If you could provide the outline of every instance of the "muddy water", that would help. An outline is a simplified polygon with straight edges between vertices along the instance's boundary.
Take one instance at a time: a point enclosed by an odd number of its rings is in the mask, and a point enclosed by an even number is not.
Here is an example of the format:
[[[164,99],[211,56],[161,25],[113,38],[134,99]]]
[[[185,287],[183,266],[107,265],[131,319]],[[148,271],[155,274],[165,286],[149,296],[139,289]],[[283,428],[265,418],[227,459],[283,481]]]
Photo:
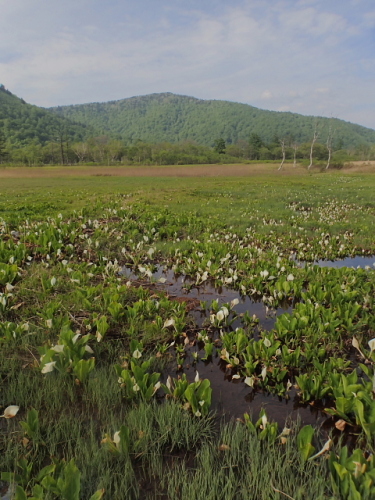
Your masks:
[[[233,418],[243,418],[244,413],[252,414],[253,418],[257,418],[262,407],[266,410],[268,418],[282,426],[288,418],[292,420],[300,420],[303,425],[311,424],[318,427],[328,420],[327,415],[312,405],[302,405],[294,388],[289,392],[289,399],[282,398],[262,391],[255,391],[244,383],[242,379],[232,379],[231,372],[225,369],[225,363],[221,362],[218,356],[209,361],[199,361],[194,364],[188,363],[193,359],[188,356],[182,370],[177,370],[176,363],[172,364],[164,373],[165,380],[169,374],[173,379],[186,372],[188,380],[192,383],[198,371],[200,379],[210,379],[212,391],[212,403],[211,408],[219,417],[224,416],[226,420]],[[204,350],[199,353],[204,357]]]
[[[321,260],[315,263],[321,267],[331,267],[340,268],[344,267],[363,268],[369,267],[375,270],[375,255],[371,256],[362,256],[348,257],[344,259],[333,261],[329,261]]]
[[[300,420],[302,424],[320,425],[327,420],[327,416],[314,406],[301,404],[294,388],[290,391],[288,399],[283,398],[259,391],[255,391],[243,383],[243,379],[233,379],[231,371],[226,369],[226,363],[222,362],[215,349],[211,358],[206,361],[201,360],[206,356],[204,350],[201,345],[191,338],[191,344],[185,348],[186,355],[182,369],[177,368],[174,351],[170,350],[173,360],[164,371],[162,378],[164,384],[169,374],[172,378],[178,378],[183,372],[192,383],[198,370],[200,379],[210,379],[212,391],[212,403],[211,408],[219,417],[223,416],[227,419],[232,418],[243,418],[244,413],[250,413],[256,418],[262,408],[266,409],[268,417],[283,427],[288,417],[293,420]],[[232,329],[243,326],[241,322],[241,315],[247,311],[251,317],[254,313],[259,320],[259,325],[261,329],[269,330],[273,328],[277,316],[283,313],[292,311],[292,305],[287,303],[275,310],[270,311],[262,302],[257,302],[248,297],[240,296],[239,292],[225,287],[217,288],[207,282],[195,287],[195,282],[184,276],[176,276],[173,272],[160,266],[151,278],[156,282],[161,278],[166,279],[165,283],[157,283],[157,288],[163,290],[172,298],[180,299],[185,298],[196,302],[196,307],[188,312],[193,318],[199,328],[209,316],[209,309],[201,310],[198,301],[206,301],[209,305],[212,300],[218,299],[219,303],[228,303],[237,297],[240,302],[234,309],[238,316],[231,326]],[[124,268],[122,274],[132,281],[140,278],[129,268]],[[198,353],[198,361],[194,360],[193,353]],[[256,329],[253,336],[257,336]]]
[[[209,282],[205,282],[199,286],[195,286],[195,281],[183,275],[175,275],[173,271],[162,266],[158,266],[157,271],[152,275],[152,279],[156,282],[157,288],[164,291],[172,298],[180,298],[195,299],[199,301],[205,302],[209,305],[212,301],[217,299],[220,304],[229,303],[234,299],[239,299],[239,304],[233,309],[239,317],[232,323],[232,328],[242,327],[241,320],[241,315],[247,311],[251,317],[255,314],[259,321],[260,327],[265,330],[271,330],[274,326],[276,317],[286,312],[291,312],[293,305],[286,302],[282,304],[276,309],[269,309],[262,301],[255,301],[251,298],[247,296],[241,296],[239,291],[223,287],[217,288]],[[194,318],[198,326],[201,326],[205,319],[209,317],[209,310],[203,311],[198,307],[188,313]],[[123,268],[122,274],[129,278],[131,281],[139,278],[130,268]],[[160,278],[166,279],[165,283],[157,283]]]
[[[345,267],[354,268],[366,268],[375,269],[375,255],[370,256],[359,256],[349,257],[332,261],[328,260],[322,260],[316,261],[311,264],[316,265],[322,267],[328,267],[341,268]],[[306,262],[298,261],[299,267],[304,267],[306,264]]]

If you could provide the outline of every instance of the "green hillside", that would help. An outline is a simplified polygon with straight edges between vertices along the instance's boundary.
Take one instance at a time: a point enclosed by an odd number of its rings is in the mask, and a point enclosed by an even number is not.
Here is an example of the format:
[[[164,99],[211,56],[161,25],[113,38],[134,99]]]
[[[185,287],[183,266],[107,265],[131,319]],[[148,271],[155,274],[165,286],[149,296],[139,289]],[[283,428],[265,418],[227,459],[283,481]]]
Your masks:
[[[375,144],[375,130],[340,120],[301,115],[294,113],[262,110],[246,104],[215,100],[202,100],[191,97],[165,93],[134,97],[116,101],[57,107],[47,109],[32,105],[19,98],[0,85],[0,132],[9,143],[17,147],[33,143],[44,144],[62,139],[72,142],[78,142],[103,134],[115,139],[121,139],[128,143],[140,140],[151,143],[193,141],[204,146],[213,146],[215,139],[222,137],[227,144],[234,144],[241,140],[248,141],[251,134],[258,134],[265,143],[271,143],[276,137],[281,138],[286,137],[300,144],[310,142],[312,138],[314,127],[318,125],[319,135],[318,142],[325,142],[329,127],[333,128],[336,148],[352,148],[367,144],[371,145]]]
[[[50,108],[55,114],[100,130],[105,134],[130,141],[141,140],[153,143],[168,141],[174,143],[186,140],[192,140],[203,145],[211,146],[216,138],[221,137],[229,144],[233,144],[240,140],[248,140],[251,133],[256,133],[266,142],[270,142],[276,137],[288,137],[299,143],[311,141],[315,125],[318,124],[319,142],[325,142],[330,126],[334,131],[335,141],[343,148],[352,148],[362,144],[375,144],[375,130],[370,129],[337,119],[320,118],[287,112],[278,112],[262,110],[249,105],[226,101],[204,100],[166,93],[135,97],[103,103],[96,103]]]
[[[51,141],[58,141],[62,138],[71,141],[80,141],[93,135],[94,131],[87,125],[80,123],[74,123],[43,108],[28,104],[24,100],[19,98],[0,85],[0,132],[11,145],[18,147],[33,143],[37,143],[43,145]]]
[[[370,129],[341,120],[299,115],[294,113],[266,111],[248,105],[226,101],[204,100],[167,93],[142,96],[104,103],[94,103],[45,109],[27,103],[7,90],[0,83],[0,163],[27,164],[71,164],[93,162],[107,165],[122,162],[133,164],[181,164],[226,162],[256,160],[280,160],[282,156],[282,143],[287,159],[305,160],[309,158],[314,131],[318,131],[318,138],[314,148],[314,161],[327,161],[328,153],[326,142],[330,129],[333,134],[332,159],[336,162],[375,159],[375,130]]]

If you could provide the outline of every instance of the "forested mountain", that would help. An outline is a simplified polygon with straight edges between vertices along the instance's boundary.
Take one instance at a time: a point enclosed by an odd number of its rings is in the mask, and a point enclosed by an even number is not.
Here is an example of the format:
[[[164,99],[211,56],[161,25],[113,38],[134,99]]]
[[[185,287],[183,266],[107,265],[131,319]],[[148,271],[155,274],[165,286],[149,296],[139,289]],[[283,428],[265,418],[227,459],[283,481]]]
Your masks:
[[[278,112],[262,110],[249,105],[226,101],[212,100],[202,100],[191,97],[177,95],[170,93],[160,93],[101,103],[95,103],[49,108],[57,115],[101,130],[104,134],[131,142],[138,140],[154,143],[166,141],[174,143],[190,140],[203,145],[212,146],[216,138],[223,138],[227,144],[233,144],[240,140],[248,140],[251,133],[256,133],[267,143],[279,138],[287,138],[300,144],[311,140],[316,126],[319,134],[318,142],[326,142],[329,128],[333,131],[337,149],[357,147],[361,144],[375,144],[375,130],[370,129],[337,119],[320,118],[287,112]]]
[[[0,134],[13,146],[19,147],[32,143],[43,145],[51,141],[80,141],[96,134],[91,127],[81,123],[75,123],[63,117],[49,111],[43,108],[28,104],[23,100],[14,95],[2,85],[0,83]]]
[[[299,115],[294,113],[265,111],[249,105],[225,101],[204,100],[167,93],[134,97],[117,101],[58,107],[47,109],[28,104],[0,85],[0,163],[27,164],[74,164],[78,163],[113,164],[183,164],[245,161],[293,159],[293,161],[311,159],[312,142],[314,162],[325,162],[330,158],[338,165],[346,161],[375,159],[375,130],[370,129],[341,120]]]

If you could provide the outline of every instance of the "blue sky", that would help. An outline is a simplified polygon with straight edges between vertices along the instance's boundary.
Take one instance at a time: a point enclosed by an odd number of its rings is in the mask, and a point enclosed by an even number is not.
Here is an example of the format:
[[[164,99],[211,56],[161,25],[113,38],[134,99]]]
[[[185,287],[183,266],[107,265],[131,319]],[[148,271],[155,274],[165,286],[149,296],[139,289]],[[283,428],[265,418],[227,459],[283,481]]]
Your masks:
[[[230,0],[104,0],[0,0],[0,81],[10,90],[30,103],[45,106],[107,101],[157,92],[170,92],[206,99],[221,99],[246,103],[264,109],[295,112],[307,115],[333,116],[375,129],[375,0]]]

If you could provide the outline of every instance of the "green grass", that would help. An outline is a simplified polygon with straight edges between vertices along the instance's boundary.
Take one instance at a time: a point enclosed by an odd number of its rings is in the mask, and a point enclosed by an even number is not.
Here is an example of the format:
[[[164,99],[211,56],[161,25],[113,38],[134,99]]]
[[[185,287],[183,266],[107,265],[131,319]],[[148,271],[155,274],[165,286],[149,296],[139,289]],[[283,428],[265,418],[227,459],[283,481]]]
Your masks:
[[[0,412],[11,404],[21,407],[15,419],[0,418],[0,472],[18,472],[21,458],[33,465],[30,477],[21,484],[30,497],[40,469],[52,463],[68,463],[73,457],[81,473],[79,498],[88,499],[99,489],[105,488],[104,498],[236,499],[343,498],[334,487],[325,456],[304,462],[297,441],[299,424],[289,424],[292,430],[286,442],[251,428],[242,421],[226,423],[210,412],[207,417],[194,416],[186,393],[168,399],[162,386],[146,401],[135,390],[126,392],[115,370],[116,364],[135,377],[138,366],[149,359],[149,374],[171,373],[177,380],[177,355],[184,370],[189,360],[188,350],[201,333],[195,368],[199,372],[205,352],[201,345],[213,341],[226,366],[226,377],[238,376],[244,387],[254,384],[254,391],[269,391],[288,399],[291,386],[303,374],[317,386],[304,388],[302,377],[298,391],[302,400],[334,412],[331,428],[340,417],[347,421],[346,438],[351,429],[358,436],[354,445],[368,452],[374,451],[373,400],[364,370],[373,375],[375,357],[367,343],[375,335],[374,270],[326,269],[310,266],[299,268],[291,253],[301,260],[334,259],[356,254],[375,255],[373,225],[375,176],[335,172],[278,176],[277,172],[246,177],[158,178],[154,177],[2,178],[0,200]],[[206,320],[205,332],[199,331],[185,306],[164,293],[148,278],[159,264],[204,284],[203,273],[211,284],[231,286],[239,294],[261,299],[267,307],[274,308],[287,299],[296,303],[294,310],[281,316],[271,331],[254,331],[254,324],[223,303],[206,305],[213,318]],[[126,451],[107,445],[124,425],[130,436]],[[21,426],[33,407],[38,411],[39,425],[32,437]],[[96,359],[87,377],[74,367],[79,357],[84,364]],[[51,373],[43,373],[43,354],[58,362]],[[125,264],[140,276],[133,281],[118,272]],[[341,394],[353,405],[339,416]],[[227,324],[231,318],[241,322],[242,329],[234,333]],[[346,384],[355,371],[360,376],[346,395]],[[353,392],[363,402],[363,416],[355,406]],[[313,442],[317,450],[322,439],[317,428]],[[355,336],[365,359],[351,346]],[[66,498],[56,493],[44,491],[45,498]],[[101,320],[108,326],[99,338]],[[91,347],[78,352],[80,341]],[[335,432],[335,453],[341,449]],[[231,386],[223,377],[223,391]],[[228,319],[222,307],[230,309]],[[355,477],[357,491],[361,477]]]

